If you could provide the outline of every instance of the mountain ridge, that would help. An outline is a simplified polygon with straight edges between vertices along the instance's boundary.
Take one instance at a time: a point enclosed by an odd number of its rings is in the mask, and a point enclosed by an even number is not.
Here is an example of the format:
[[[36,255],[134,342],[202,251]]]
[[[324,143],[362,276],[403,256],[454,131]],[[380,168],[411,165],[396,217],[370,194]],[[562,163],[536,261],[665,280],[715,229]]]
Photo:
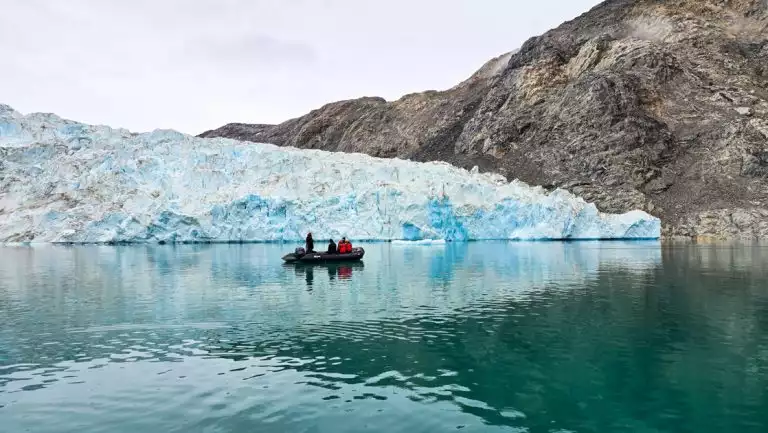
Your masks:
[[[519,50],[493,58],[468,79],[447,90],[409,94],[390,102],[374,97],[334,102],[278,125],[231,124],[203,133],[201,137],[223,137],[281,145],[412,159],[418,161],[442,160],[467,169],[475,166],[532,184],[564,188],[594,203],[604,212],[623,212],[639,208],[663,219],[665,236],[768,237],[768,8],[764,0],[608,0],[554,29],[526,41]]]

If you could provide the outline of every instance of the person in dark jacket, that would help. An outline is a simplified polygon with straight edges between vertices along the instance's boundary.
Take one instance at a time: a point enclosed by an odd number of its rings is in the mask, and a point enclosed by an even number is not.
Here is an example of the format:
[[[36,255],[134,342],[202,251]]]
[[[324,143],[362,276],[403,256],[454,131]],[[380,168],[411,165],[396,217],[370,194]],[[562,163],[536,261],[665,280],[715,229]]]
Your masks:
[[[310,253],[314,252],[314,245],[312,236],[311,232],[309,232],[306,238],[306,253]]]
[[[337,249],[336,245],[333,240],[334,239],[330,239],[327,253],[330,254],[335,254],[337,253]]]

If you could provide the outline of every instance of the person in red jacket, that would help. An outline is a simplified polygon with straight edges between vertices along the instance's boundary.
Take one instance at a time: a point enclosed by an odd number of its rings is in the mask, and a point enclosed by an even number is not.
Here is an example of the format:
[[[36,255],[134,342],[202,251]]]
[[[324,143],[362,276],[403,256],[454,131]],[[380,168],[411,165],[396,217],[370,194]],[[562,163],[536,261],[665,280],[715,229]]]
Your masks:
[[[339,243],[339,253],[342,254],[346,254],[351,253],[352,249],[351,243],[344,237]]]

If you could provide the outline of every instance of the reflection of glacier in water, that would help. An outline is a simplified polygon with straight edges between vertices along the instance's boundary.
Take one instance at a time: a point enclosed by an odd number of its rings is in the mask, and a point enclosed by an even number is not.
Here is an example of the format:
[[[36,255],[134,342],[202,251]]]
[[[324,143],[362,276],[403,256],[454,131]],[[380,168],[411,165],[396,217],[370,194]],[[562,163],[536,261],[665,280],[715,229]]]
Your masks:
[[[211,318],[195,310],[195,304],[205,300],[221,307],[215,320],[243,320],[238,303],[249,304],[249,316],[256,314],[266,317],[280,313],[282,325],[292,313],[296,324],[306,320],[305,312],[310,311],[313,322],[332,320],[361,320],[393,313],[420,314],[422,307],[447,311],[471,303],[481,303],[487,299],[527,296],[546,286],[563,287],[586,284],[601,272],[621,269],[638,274],[661,265],[661,245],[654,241],[617,242],[595,242],[563,243],[542,242],[520,243],[496,242],[448,244],[439,248],[405,248],[382,244],[366,244],[366,257],[362,264],[329,266],[284,266],[279,259],[285,247],[266,244],[236,245],[31,247],[4,248],[3,253],[9,259],[0,262],[0,274],[13,276],[21,268],[46,269],[39,276],[60,296],[65,296],[84,282],[99,292],[85,294],[99,297],[106,290],[137,301],[153,298],[159,314],[174,320],[202,321]],[[11,296],[29,296],[42,285],[41,281],[19,275]],[[376,291],[392,292],[380,304],[361,307],[361,299]],[[314,292],[285,289],[309,286]],[[290,311],[280,311],[285,304],[292,304]]]
[[[253,340],[301,339],[325,333],[320,329],[348,322],[351,326],[396,317],[401,320],[460,315],[469,310],[478,312],[508,302],[528,302],[546,291],[583,287],[606,273],[624,272],[639,276],[661,265],[661,248],[657,241],[628,242],[532,243],[493,242],[448,244],[439,248],[393,246],[387,243],[366,245],[367,253],[363,263],[326,266],[287,266],[279,258],[285,247],[270,244],[158,246],[58,246],[8,247],[2,249],[4,260],[0,261],[0,298],[20,304],[33,305],[52,323],[49,333],[29,336],[26,350],[51,350],[50,359],[67,360],[67,353],[58,346],[42,346],[47,340],[68,341],[73,334],[176,335],[197,336],[227,334],[258,324],[259,332],[248,337]],[[19,322],[39,320],[38,314],[20,315]]]

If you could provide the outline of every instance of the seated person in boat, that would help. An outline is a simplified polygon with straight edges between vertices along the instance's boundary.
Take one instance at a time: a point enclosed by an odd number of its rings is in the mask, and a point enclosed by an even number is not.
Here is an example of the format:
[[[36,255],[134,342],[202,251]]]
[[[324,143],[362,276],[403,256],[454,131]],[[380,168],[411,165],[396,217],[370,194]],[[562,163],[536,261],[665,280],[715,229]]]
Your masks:
[[[343,237],[341,241],[339,243],[338,250],[340,254],[346,254],[351,253],[352,249],[352,245],[351,244],[346,238],[347,237]]]
[[[336,245],[333,240],[334,239],[330,239],[327,253],[330,254],[337,254],[337,249]]]

